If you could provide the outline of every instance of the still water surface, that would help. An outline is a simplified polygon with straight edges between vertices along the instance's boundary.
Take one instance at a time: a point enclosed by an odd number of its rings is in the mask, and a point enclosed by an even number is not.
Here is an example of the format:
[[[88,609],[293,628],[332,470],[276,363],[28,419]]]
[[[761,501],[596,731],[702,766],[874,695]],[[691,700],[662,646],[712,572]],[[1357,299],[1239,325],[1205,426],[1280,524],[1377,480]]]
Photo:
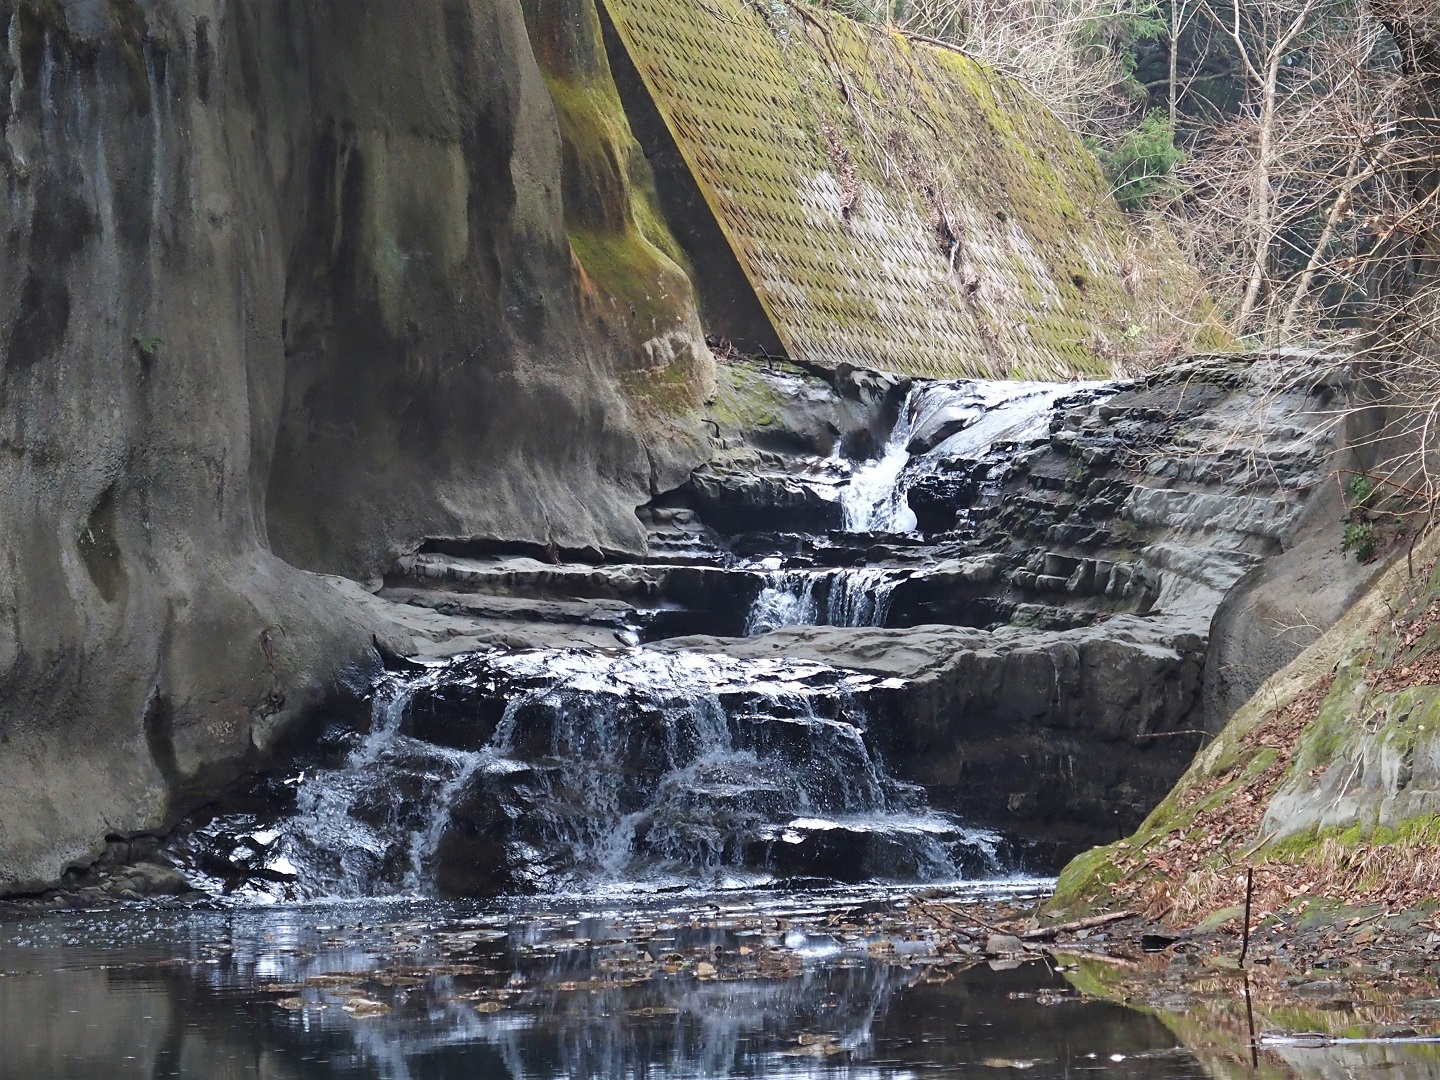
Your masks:
[[[152,909],[46,915],[0,924],[0,1075],[9,1080],[61,1078],[223,1078],[749,1077],[1200,1077],[1208,1075],[1160,1022],[1146,1014],[1081,998],[1042,961],[1002,968],[934,956],[921,934],[895,932],[904,899],[884,893],[723,899],[587,907],[578,903],[523,907],[423,901],[361,902],[195,911]]]

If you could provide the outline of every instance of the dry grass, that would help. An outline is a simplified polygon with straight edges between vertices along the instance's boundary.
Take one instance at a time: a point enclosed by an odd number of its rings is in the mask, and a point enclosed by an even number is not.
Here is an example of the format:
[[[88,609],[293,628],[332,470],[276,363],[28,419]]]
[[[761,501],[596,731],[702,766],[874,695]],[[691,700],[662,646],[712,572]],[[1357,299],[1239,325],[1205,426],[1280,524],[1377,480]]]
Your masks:
[[[1440,840],[1432,823],[1420,822],[1398,833],[1367,833],[1357,827],[1348,834],[1323,836],[1311,844],[1268,846],[1271,836],[1262,834],[1263,815],[1288,772],[1306,729],[1316,718],[1335,681],[1328,675],[1278,710],[1273,710],[1240,741],[1245,751],[1229,769],[1188,789],[1171,815],[1173,826],[1132,849],[1123,847],[1115,862],[1123,876],[1111,888],[1111,904],[1141,911],[1149,918],[1177,926],[1193,925],[1214,912],[1243,903],[1247,869],[1254,869],[1253,922],[1279,911],[1298,911],[1319,900],[1348,906],[1374,905],[1392,911],[1419,908],[1440,896]],[[1394,612],[1371,638],[1364,677],[1372,705],[1376,694],[1394,694],[1417,687],[1440,685],[1440,653],[1434,632],[1440,625],[1440,601],[1426,591],[1434,566],[1428,563],[1414,582],[1409,611]],[[1274,759],[1256,775],[1246,775],[1260,752],[1274,750]],[[1318,780],[1326,767],[1311,770],[1311,780]]]

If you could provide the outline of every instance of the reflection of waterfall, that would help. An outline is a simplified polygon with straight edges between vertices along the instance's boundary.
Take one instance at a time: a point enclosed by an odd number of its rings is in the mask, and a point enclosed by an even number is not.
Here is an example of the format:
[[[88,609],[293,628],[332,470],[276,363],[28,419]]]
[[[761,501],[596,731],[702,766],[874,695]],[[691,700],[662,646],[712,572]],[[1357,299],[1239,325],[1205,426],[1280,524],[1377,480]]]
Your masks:
[[[714,905],[651,903],[629,910],[503,910],[479,905],[356,903],[216,910],[151,907],[64,913],[0,924],[0,1015],[7,1022],[0,1067],[5,1077],[169,1077],[198,1080],[244,1075],[389,1080],[633,1078],[760,1077],[794,1080],[886,1080],[919,1076],[1002,1077],[1033,1067],[1029,1075],[1111,1078],[1208,1076],[1152,1013],[1078,995],[1047,963],[973,965],[936,949],[945,940],[904,921],[902,897],[876,892],[816,904],[816,897],[717,898]],[[1381,1039],[1306,1051],[1306,1076],[1433,1076],[1428,1044]],[[1243,1035],[1213,1026],[1196,1028],[1210,1055],[1244,1053]]]
[[[1047,432],[1050,410],[1056,399],[1085,385],[1010,381],[965,381],[957,382],[916,382],[905,399],[888,440],[876,458],[858,465],[841,494],[846,531],[904,533],[916,531],[916,517],[906,501],[906,471],[914,459],[932,454],[952,458],[983,457],[995,442],[1043,438]]]
[[[895,571],[877,568],[769,571],[765,573],[766,584],[753,603],[747,618],[746,635],[752,636],[787,626],[804,625],[825,625],[847,627],[883,626],[889,610],[891,595],[897,580]]]
[[[368,895],[428,890],[437,879],[450,890],[585,889],[628,883],[726,885],[804,873],[846,880],[953,880],[966,871],[996,872],[993,836],[963,829],[925,806],[923,789],[890,778],[867,744],[861,699],[878,679],[813,663],[738,659],[686,653],[542,650],[470,657],[405,681],[392,679],[377,692],[372,728],[340,769],[313,771],[299,789],[294,817],[277,824],[276,857],[297,871],[305,895]],[[831,603],[863,608],[874,600],[849,598],[837,589]]]

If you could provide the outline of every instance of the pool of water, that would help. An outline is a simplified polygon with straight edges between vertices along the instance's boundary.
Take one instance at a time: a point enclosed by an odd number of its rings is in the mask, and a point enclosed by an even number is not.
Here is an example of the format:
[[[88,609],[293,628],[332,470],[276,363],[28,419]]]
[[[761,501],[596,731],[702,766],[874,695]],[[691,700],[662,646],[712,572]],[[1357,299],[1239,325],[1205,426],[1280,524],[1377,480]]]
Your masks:
[[[1158,1020],[1141,1012],[1084,999],[1045,961],[992,965],[971,955],[938,953],[923,931],[904,924],[904,893],[852,890],[817,894],[499,905],[424,901],[371,901],[199,910],[153,908],[52,914],[0,923],[0,1075],[9,1080],[112,1077],[265,1078],[835,1077],[1004,1076],[1200,1077],[1209,1075]]]

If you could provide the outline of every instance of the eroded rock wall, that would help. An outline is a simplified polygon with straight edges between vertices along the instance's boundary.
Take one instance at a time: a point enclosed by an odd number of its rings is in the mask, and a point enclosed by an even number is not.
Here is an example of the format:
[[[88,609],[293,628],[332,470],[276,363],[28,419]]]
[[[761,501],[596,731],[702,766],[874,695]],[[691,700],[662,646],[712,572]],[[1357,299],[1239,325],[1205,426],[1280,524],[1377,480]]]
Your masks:
[[[107,836],[160,827],[175,807],[271,744],[335,686],[336,671],[368,662],[374,617],[359,615],[364,592],[327,573],[365,579],[428,535],[491,535],[575,547],[637,549],[644,541],[633,507],[683,477],[699,456],[684,410],[709,376],[683,274],[671,264],[667,295],[647,306],[644,330],[610,312],[641,286],[638,274],[601,281],[571,254],[577,207],[567,198],[564,126],[516,0],[295,0],[0,0],[0,551],[0,890],[31,887],[92,854]],[[633,232],[643,177],[632,172],[592,210]],[[587,22],[548,49],[552,70],[592,32]],[[626,382],[674,388],[639,408]],[[663,253],[663,226],[646,220],[647,246]],[[536,28],[566,13],[535,6]]]

